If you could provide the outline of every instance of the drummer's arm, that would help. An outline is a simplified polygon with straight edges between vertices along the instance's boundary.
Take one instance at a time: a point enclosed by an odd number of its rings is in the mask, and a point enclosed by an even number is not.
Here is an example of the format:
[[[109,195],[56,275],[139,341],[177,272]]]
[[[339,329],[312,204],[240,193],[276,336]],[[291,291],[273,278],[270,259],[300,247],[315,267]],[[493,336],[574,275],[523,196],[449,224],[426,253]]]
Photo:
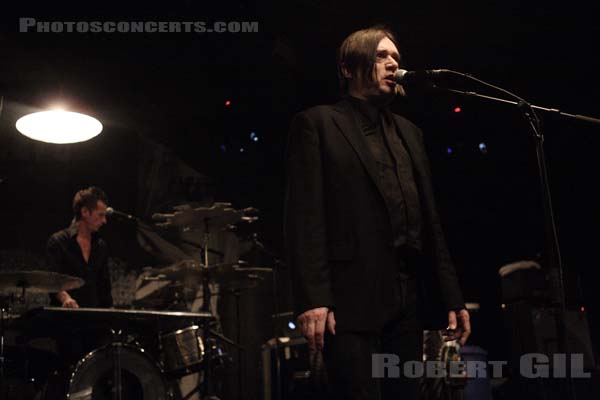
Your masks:
[[[49,270],[55,272],[60,273],[64,272],[62,270],[63,261],[62,263],[62,253],[58,244],[54,238],[50,237],[47,244],[46,251],[46,263]],[[71,297],[67,291],[60,291],[53,295],[63,307],[70,308],[77,308],[79,307],[76,301]]]

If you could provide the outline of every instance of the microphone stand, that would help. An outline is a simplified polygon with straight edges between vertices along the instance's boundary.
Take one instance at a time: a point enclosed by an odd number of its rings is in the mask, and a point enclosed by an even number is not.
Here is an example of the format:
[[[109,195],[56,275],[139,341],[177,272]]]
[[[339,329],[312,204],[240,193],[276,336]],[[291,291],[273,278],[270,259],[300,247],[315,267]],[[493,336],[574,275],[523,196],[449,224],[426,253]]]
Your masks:
[[[526,105],[534,110],[538,110],[557,115],[585,122],[595,123],[600,125],[600,119],[584,115],[567,113],[555,108],[548,108],[531,104],[523,101]],[[469,97],[484,99],[517,106],[521,107],[520,101],[513,101],[495,97],[486,95],[471,91],[462,91],[454,89],[435,87],[435,89],[453,93]]]
[[[512,97],[515,101],[485,95],[470,91],[464,91],[434,86],[434,88],[464,96],[488,100],[517,106],[528,123],[535,140],[536,145],[537,168],[543,204],[544,216],[546,254],[545,259],[551,273],[551,280],[553,284],[553,301],[559,304],[559,313],[555,316],[559,352],[568,354],[568,341],[566,331],[566,306],[563,267],[557,233],[550,191],[545,154],[543,145],[544,139],[539,120],[534,110],[538,110],[582,121],[593,123],[600,125],[600,119],[583,115],[565,113],[559,110],[532,105],[521,98],[506,90],[495,86],[469,75],[454,71],[446,70],[450,74],[457,75],[498,90]],[[567,390],[568,398],[574,400],[575,396],[571,374],[567,374]]]

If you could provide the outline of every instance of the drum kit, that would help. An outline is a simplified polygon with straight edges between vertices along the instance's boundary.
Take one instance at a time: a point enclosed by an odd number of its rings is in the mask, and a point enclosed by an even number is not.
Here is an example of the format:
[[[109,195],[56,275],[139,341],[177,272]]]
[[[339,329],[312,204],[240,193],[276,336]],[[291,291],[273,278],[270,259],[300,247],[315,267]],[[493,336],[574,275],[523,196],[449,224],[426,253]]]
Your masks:
[[[12,392],[17,382],[39,382],[34,399],[47,400],[57,398],[126,400],[135,399],[152,400],[189,399],[197,393],[203,398],[218,399],[214,384],[217,369],[227,365],[228,356],[219,344],[224,342],[237,348],[241,346],[219,333],[218,322],[210,307],[210,285],[216,282],[236,282],[253,279],[272,273],[272,268],[251,268],[245,262],[209,263],[209,243],[211,235],[227,229],[240,222],[254,222],[257,218],[255,209],[235,210],[227,203],[216,203],[211,207],[180,207],[172,214],[155,214],[153,218],[159,227],[199,233],[201,240],[201,263],[194,259],[184,260],[162,268],[150,270],[144,280],[172,282],[193,282],[202,289],[203,300],[200,309],[195,312],[139,309],[38,307],[17,315],[9,315],[14,303],[22,300],[30,293],[54,293],[78,288],[85,284],[83,279],[46,271],[0,272],[0,305],[2,310],[0,332],[0,399],[28,399],[18,388]],[[15,349],[27,349],[32,340],[39,338],[85,337],[91,332],[104,332],[107,339],[95,348],[80,355],[76,361],[65,367],[45,369],[42,375],[31,372],[29,367],[15,370],[14,365],[36,365],[36,359],[23,359],[34,353]],[[187,393],[181,393],[177,380],[196,372],[200,377],[198,386]],[[15,338],[10,352],[6,352],[7,333]],[[60,351],[56,358],[61,359]]]

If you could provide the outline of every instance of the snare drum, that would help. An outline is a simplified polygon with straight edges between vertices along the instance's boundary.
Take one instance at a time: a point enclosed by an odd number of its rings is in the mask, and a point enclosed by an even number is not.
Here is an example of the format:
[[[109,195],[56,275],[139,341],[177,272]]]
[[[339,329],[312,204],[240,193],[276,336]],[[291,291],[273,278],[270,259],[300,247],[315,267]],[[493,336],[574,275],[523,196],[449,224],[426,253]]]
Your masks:
[[[204,358],[205,351],[200,328],[195,325],[186,328],[177,330],[160,336],[163,355],[163,363],[165,372],[176,375],[183,376],[198,371],[201,364]]]
[[[129,345],[111,344],[88,354],[78,363],[69,381],[67,397],[70,400],[113,399],[112,390],[114,386],[114,367],[117,350],[120,361],[122,392],[122,400],[166,400],[171,398],[169,389],[164,379],[160,368],[146,353],[143,349]]]

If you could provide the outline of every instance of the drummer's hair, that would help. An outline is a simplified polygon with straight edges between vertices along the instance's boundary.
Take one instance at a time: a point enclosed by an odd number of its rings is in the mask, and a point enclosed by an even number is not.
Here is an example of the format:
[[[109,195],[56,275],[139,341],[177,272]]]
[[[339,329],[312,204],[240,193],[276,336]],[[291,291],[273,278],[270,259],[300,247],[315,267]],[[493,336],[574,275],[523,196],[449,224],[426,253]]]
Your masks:
[[[108,200],[106,194],[101,188],[94,186],[88,188],[80,190],[74,196],[72,205],[74,214],[75,220],[79,220],[81,217],[81,209],[84,207],[91,211],[97,208],[97,201],[101,201],[108,205]]]

